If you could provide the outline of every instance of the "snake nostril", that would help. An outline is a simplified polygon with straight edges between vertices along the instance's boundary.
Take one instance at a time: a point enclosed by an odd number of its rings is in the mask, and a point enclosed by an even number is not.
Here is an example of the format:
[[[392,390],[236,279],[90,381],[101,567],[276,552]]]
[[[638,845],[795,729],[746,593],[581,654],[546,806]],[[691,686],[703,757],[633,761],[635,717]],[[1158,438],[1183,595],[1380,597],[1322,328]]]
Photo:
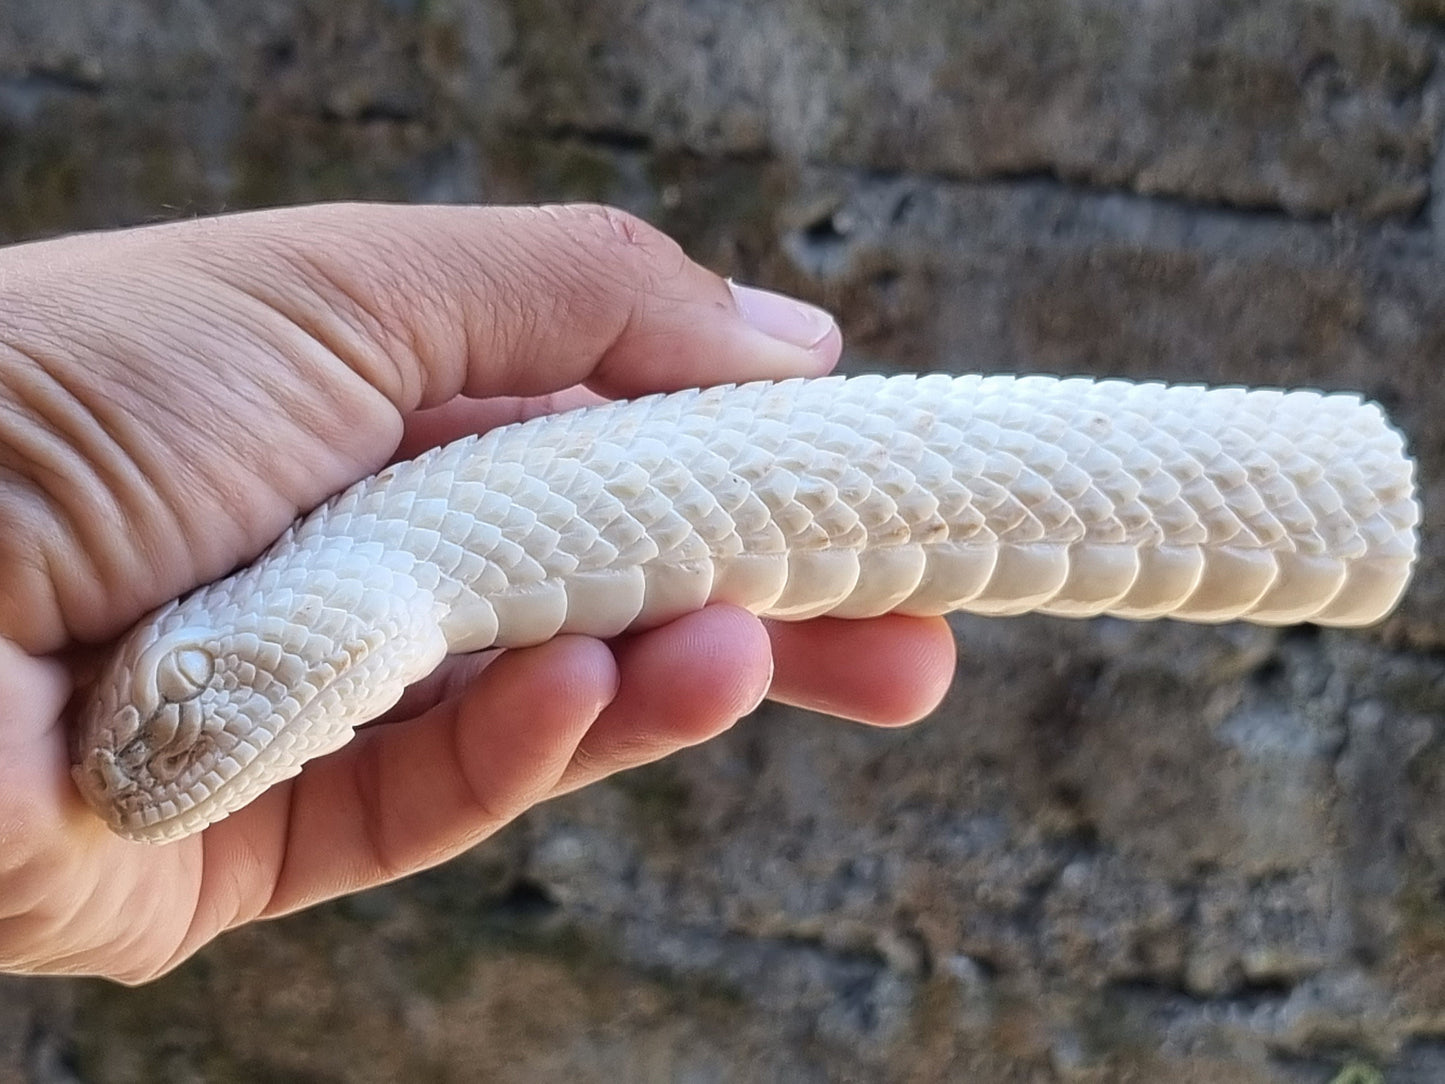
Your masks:
[[[131,780],[118,763],[114,755],[108,750],[100,749],[95,751],[87,766],[87,772],[99,792],[105,795],[120,792],[132,786]]]
[[[167,783],[173,782],[186,768],[188,760],[188,751],[180,751],[161,755],[153,758],[148,765],[152,774],[157,780]]]

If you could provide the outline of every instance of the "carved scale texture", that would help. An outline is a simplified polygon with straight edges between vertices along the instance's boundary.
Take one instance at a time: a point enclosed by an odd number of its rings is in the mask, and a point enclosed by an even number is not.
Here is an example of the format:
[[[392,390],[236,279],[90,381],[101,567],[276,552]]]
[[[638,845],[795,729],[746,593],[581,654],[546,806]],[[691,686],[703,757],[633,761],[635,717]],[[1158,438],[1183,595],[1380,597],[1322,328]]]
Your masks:
[[[315,595],[314,612],[371,629],[369,682],[296,698],[308,710],[274,713],[250,735],[244,715],[221,726],[247,754],[197,776],[198,791],[154,799],[145,790],[86,794],[117,828],[141,838],[168,838],[196,830],[341,741],[437,663],[442,653],[535,644],[564,631],[605,637],[661,622],[720,599],[778,618],[967,611],[1274,623],[1369,624],[1387,614],[1406,586],[1417,549],[1413,464],[1378,408],[1353,396],[1051,378],[937,375],[755,383],[657,396],[534,420],[448,445],[356,484],[292,528],[256,565],[156,616],[160,633],[187,623],[186,607],[224,625],[228,614],[269,606],[295,611],[297,592]],[[329,657],[337,648],[313,630],[258,664],[272,684],[315,667],[281,658],[287,650]],[[82,742],[119,749],[100,719]]]
[[[1378,410],[1350,396],[1051,379],[938,375],[745,385],[658,396],[537,420],[442,448],[358,485],[306,520],[272,560],[323,560],[339,539],[364,539],[415,558],[414,573],[452,613],[442,624],[453,651],[538,643],[562,631],[609,636],[723,599],[774,617],[870,616],[886,612],[1091,615],[1352,625],[1376,621],[1397,599],[1415,554],[1412,470]]]

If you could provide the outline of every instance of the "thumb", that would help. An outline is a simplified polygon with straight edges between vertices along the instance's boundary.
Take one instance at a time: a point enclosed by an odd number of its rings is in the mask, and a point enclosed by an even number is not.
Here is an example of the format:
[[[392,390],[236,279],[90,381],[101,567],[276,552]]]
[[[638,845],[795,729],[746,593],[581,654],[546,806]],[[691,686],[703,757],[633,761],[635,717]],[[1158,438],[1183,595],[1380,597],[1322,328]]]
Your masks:
[[[673,241],[629,214],[602,207],[507,208],[328,205],[259,212],[0,249],[0,348],[8,365],[0,389],[0,631],[38,653],[71,639],[102,640],[151,607],[254,556],[298,514],[385,463],[401,438],[405,415],[459,396],[532,396],[585,383],[603,394],[622,395],[723,382],[822,373],[837,360],[842,340],[830,316],[798,301],[730,285],[689,259]]]
[[[537,395],[584,383],[611,397],[701,385],[822,373],[833,367],[842,340],[831,315],[782,295],[732,285],[688,258],[674,240],[634,216],[612,208],[588,205],[507,208],[333,205],[238,217],[235,228],[254,234],[276,258],[261,262],[217,254],[216,273],[290,317],[342,358],[404,413],[456,396]]]

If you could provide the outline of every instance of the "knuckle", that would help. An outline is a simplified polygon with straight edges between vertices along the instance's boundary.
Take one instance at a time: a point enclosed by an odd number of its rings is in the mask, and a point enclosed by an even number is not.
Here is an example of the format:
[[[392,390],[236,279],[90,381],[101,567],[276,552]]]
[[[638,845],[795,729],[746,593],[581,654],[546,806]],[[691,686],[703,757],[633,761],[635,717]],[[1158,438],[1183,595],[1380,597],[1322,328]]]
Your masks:
[[[633,213],[605,204],[573,204],[553,209],[572,240],[602,263],[626,268],[629,276],[641,278],[644,283],[675,274],[687,260],[682,248],[669,236]]]
[[[680,288],[675,282],[685,272],[687,260],[680,247],[670,237],[629,212],[604,204],[567,204],[539,208],[543,229],[533,230],[528,258],[519,267],[553,283],[554,288],[540,293],[532,289],[517,311],[533,314],[542,325],[563,326],[580,339],[597,344],[613,343],[652,308],[653,298],[676,296]],[[524,329],[524,341],[536,329]]]

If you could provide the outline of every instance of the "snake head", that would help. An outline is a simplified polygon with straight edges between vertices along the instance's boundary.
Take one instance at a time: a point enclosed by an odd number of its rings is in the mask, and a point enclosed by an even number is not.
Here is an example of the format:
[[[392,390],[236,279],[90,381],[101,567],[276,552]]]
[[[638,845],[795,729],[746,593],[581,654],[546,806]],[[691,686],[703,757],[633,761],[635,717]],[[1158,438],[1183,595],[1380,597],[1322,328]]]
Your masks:
[[[155,611],[122,639],[88,698],[75,739],[72,777],[89,805],[128,839],[161,843],[200,831],[298,770],[305,761],[344,745],[358,725],[390,707],[408,683],[437,664],[444,649],[429,646],[419,673],[415,665],[396,666],[397,647],[414,644],[406,659],[415,662],[415,638],[399,637],[395,622],[363,619],[323,593],[286,588],[246,572]]]

